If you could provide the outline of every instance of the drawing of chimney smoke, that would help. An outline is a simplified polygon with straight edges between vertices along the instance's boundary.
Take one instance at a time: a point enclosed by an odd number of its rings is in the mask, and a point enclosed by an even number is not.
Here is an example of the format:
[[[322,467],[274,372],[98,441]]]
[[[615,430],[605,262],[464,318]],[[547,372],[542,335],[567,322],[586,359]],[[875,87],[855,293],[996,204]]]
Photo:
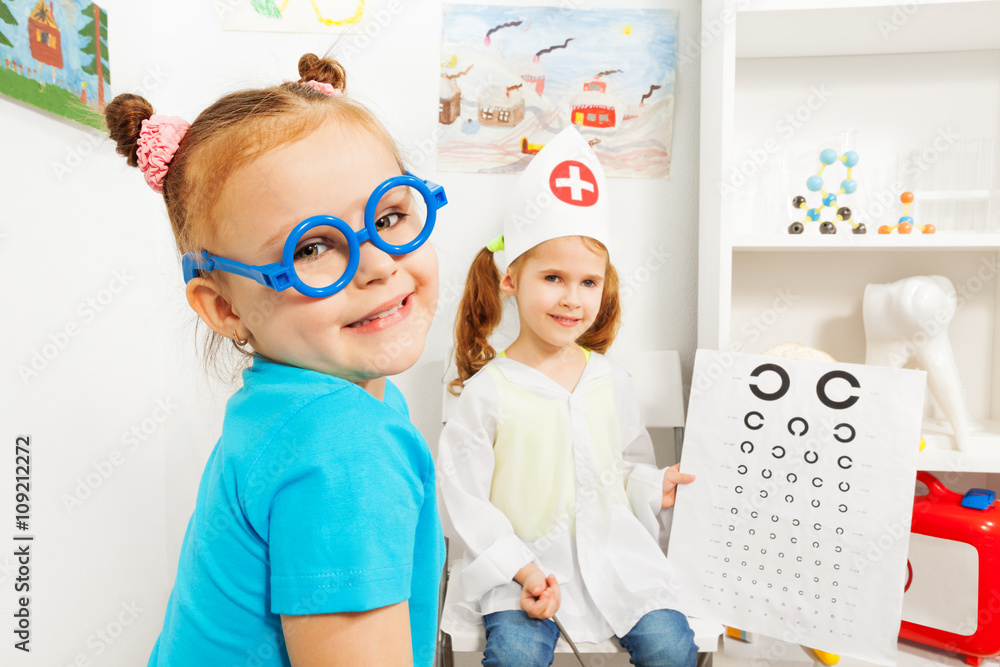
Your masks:
[[[535,54],[533,61],[537,63],[539,62],[540,56],[553,51],[557,49],[563,49],[567,48],[568,43],[575,38],[567,38],[562,45],[554,45],[550,47],[540,50]]]
[[[440,75],[449,79],[455,79],[467,74],[471,70],[474,65],[469,65],[466,69],[456,74],[450,75],[444,74]]]
[[[659,89],[663,86],[655,84],[650,86],[649,90],[646,94],[642,95],[640,102],[636,104],[629,105],[625,111],[622,118],[623,121],[628,121],[637,118],[645,108],[645,101],[650,97],[651,97],[654,91]]]
[[[486,36],[484,41],[486,46],[491,46],[491,35],[500,30],[504,28],[518,26],[522,24],[522,21],[518,21],[510,22],[502,24],[496,26],[487,31]]]
[[[640,106],[652,95],[654,91],[663,87],[659,85],[652,85],[647,93],[643,95],[640,101]]]
[[[520,75],[523,80],[535,88],[536,93],[540,96],[543,94],[545,85],[545,71],[543,67],[540,63],[540,57],[557,49],[565,49],[574,38],[567,38],[563,43],[539,50],[534,55],[531,62],[524,62],[521,67],[521,71]]]

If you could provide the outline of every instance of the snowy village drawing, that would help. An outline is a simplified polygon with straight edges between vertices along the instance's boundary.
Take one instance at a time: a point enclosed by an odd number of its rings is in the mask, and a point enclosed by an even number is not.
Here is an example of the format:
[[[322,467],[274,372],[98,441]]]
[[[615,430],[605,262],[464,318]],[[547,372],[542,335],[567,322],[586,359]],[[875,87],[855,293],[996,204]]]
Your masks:
[[[677,25],[676,10],[609,9],[605,10],[571,10],[555,7],[519,7],[492,5],[444,5],[438,133],[438,170],[508,173],[522,171],[533,156],[554,135],[572,123],[589,140],[609,176],[667,178],[670,173]]]
[[[74,121],[105,130],[104,118],[96,109],[105,103],[105,90],[110,84],[110,71],[108,66],[107,15],[104,9],[88,0],[0,0],[0,93]]]

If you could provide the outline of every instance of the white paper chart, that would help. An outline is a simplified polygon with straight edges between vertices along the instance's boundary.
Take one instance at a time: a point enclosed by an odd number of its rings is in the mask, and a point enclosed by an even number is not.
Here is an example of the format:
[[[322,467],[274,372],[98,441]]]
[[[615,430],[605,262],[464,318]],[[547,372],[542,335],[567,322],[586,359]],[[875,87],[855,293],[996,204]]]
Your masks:
[[[697,475],[696,481],[679,489],[670,538],[669,560],[686,586],[679,592],[684,613],[809,647],[885,665],[895,665],[926,375],[923,371],[701,351],[696,356],[681,465],[683,471]]]

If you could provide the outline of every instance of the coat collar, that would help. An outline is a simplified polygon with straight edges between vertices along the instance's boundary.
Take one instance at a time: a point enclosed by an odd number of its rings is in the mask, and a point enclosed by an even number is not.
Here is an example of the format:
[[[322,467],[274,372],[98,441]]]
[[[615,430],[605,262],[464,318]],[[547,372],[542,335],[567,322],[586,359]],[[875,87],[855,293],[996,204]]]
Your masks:
[[[490,363],[510,382],[533,389],[563,396],[571,396],[581,392],[587,383],[593,380],[610,374],[611,370],[608,360],[601,354],[592,351],[575,389],[571,392],[540,371],[528,365],[504,356],[497,356]]]

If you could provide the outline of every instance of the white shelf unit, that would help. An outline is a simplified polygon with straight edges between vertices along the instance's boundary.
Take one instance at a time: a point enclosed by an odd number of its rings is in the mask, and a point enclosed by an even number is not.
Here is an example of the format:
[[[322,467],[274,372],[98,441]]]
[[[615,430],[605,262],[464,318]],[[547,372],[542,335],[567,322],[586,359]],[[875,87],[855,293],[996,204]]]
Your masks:
[[[934,222],[936,234],[878,235],[879,224],[894,224],[903,211],[898,194],[907,189],[928,201],[978,202],[996,200],[997,184],[935,188],[905,182],[914,165],[898,156],[922,150],[929,163],[946,153],[956,140],[996,140],[1000,135],[1000,1],[895,3],[871,0],[704,0],[702,17],[698,347],[757,353],[782,342],[796,342],[823,349],[842,361],[864,363],[865,343],[861,309],[865,284],[890,282],[913,275],[945,275],[956,285],[961,303],[949,332],[971,417],[976,423],[973,453],[952,451],[952,438],[930,422],[924,426],[928,448],[919,456],[922,470],[1000,473],[1000,228],[982,232],[958,231],[913,214],[918,224]],[[843,222],[835,235],[820,235],[814,222],[795,237],[785,231],[792,220],[791,197],[801,194],[816,204],[804,181],[818,169],[820,149],[837,148],[835,133],[850,127],[860,160],[853,172],[859,192],[840,197],[869,228],[866,235],[854,235]],[[829,191],[845,176],[841,165],[833,164],[824,173]],[[932,167],[921,163],[917,179]]]

